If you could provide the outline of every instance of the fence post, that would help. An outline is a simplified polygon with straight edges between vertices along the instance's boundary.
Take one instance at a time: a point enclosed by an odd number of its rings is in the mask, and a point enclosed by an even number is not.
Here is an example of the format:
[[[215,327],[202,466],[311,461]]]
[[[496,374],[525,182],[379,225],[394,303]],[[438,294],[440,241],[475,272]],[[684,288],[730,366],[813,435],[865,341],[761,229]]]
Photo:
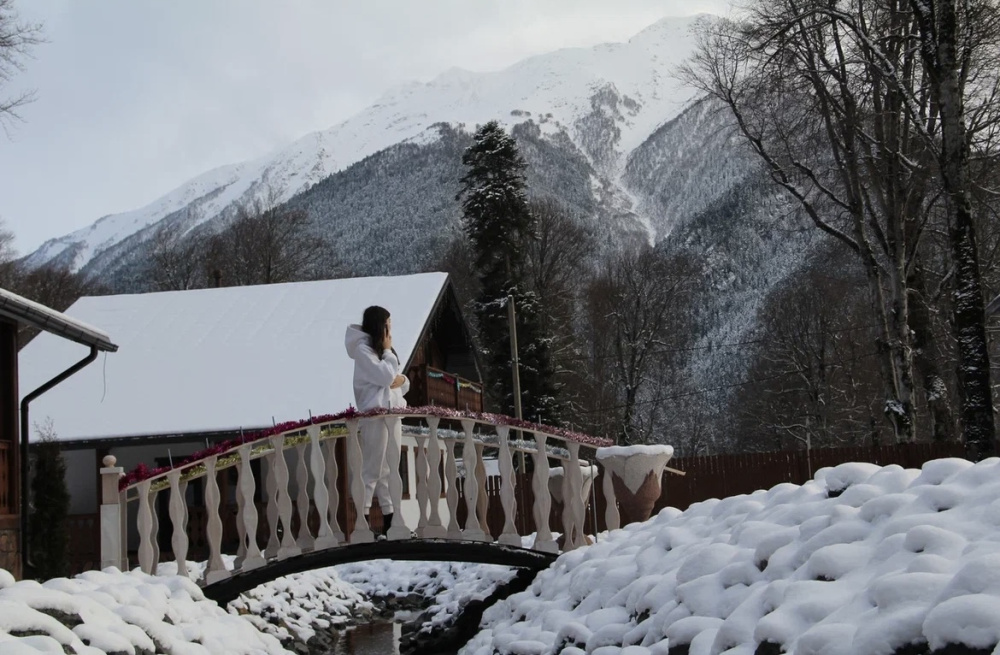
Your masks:
[[[112,455],[108,455],[101,460],[104,466],[100,469],[102,492],[102,501],[100,514],[101,556],[101,568],[116,567],[124,571],[128,569],[123,535],[124,531],[124,506],[122,495],[118,487],[119,480],[123,473],[123,468],[115,466],[117,459]]]

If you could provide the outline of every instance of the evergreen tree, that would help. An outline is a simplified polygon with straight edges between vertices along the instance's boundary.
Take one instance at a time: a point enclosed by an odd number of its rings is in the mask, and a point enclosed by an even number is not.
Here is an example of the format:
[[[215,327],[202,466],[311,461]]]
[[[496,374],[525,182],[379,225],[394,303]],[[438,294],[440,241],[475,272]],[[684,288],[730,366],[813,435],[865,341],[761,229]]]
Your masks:
[[[68,575],[68,532],[67,519],[69,511],[70,498],[66,482],[66,467],[58,441],[44,438],[36,447],[35,469],[31,487],[34,510],[30,518],[30,554],[36,578],[43,580]]]
[[[550,339],[541,331],[536,298],[526,278],[526,258],[529,241],[535,237],[535,220],[529,209],[526,195],[525,164],[512,137],[494,120],[479,128],[474,137],[474,143],[463,153],[462,162],[467,168],[459,195],[462,200],[464,230],[471,244],[480,285],[480,292],[475,304],[481,350],[484,355],[487,379],[494,399],[506,413],[513,414],[514,405],[507,297],[513,297],[516,309],[522,412],[525,419],[553,423],[560,421],[556,386],[550,355]]]

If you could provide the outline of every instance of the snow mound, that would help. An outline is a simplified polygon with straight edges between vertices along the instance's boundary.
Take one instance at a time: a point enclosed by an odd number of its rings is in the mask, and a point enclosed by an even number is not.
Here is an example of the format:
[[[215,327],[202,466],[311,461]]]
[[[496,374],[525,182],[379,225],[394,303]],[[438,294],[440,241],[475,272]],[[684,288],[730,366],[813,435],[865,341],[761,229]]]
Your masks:
[[[104,653],[171,653],[189,655],[283,655],[287,653],[276,638],[258,631],[250,622],[229,614],[205,596],[195,582],[183,577],[154,577],[135,571],[124,573],[109,567],[103,571],[91,571],[70,579],[58,578],[41,584],[33,581],[11,582],[6,571],[0,571],[0,651],[5,655],[35,655],[42,653],[97,655]]]
[[[916,643],[936,650],[950,644],[1000,650],[1000,458],[976,463],[953,459],[930,461],[920,471],[853,463],[820,470],[814,479],[801,486],[784,484],[767,491],[695,504],[683,512],[668,508],[648,521],[600,536],[599,543],[563,555],[526,590],[490,608],[484,616],[482,630],[461,652],[466,655],[510,654],[531,652],[656,653],[687,645],[691,654],[752,653],[766,641],[789,653],[846,653],[887,654]]]

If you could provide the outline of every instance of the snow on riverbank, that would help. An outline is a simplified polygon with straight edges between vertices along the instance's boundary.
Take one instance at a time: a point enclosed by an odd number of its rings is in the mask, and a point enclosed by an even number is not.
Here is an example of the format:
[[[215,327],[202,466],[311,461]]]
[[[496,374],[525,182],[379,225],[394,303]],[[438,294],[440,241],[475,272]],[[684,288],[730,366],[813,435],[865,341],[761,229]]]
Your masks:
[[[910,644],[925,644],[930,651],[955,643],[1000,654],[1000,458],[974,464],[958,459],[935,460],[916,470],[851,463],[818,471],[816,479],[803,485],[781,484],[767,491],[695,504],[684,513],[668,508],[649,521],[603,536],[598,544],[563,555],[526,590],[490,608],[484,616],[484,629],[461,652],[466,655],[622,654],[665,655],[668,647],[690,646],[690,655],[752,655],[761,642],[770,642],[795,655],[887,655]]]
[[[0,652],[4,655],[31,655],[68,652],[80,655],[147,652],[168,653],[175,655],[283,655],[287,653],[276,638],[259,632],[251,623],[232,615],[205,597],[194,582],[178,576],[154,577],[136,571],[121,573],[113,568],[102,572],[91,571],[72,578],[57,578],[41,584],[31,581],[15,582],[8,572],[0,570]]]

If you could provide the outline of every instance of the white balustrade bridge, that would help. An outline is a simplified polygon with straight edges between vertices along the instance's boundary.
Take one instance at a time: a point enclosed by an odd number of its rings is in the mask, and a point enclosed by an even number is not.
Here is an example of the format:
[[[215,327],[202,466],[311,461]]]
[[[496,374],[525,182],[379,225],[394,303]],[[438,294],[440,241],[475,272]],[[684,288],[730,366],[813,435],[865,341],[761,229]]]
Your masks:
[[[378,540],[364,516],[358,415],[320,419],[222,449],[207,456],[164,470],[126,477],[112,457],[106,458],[102,472],[101,543],[102,565],[128,569],[127,535],[138,533],[138,565],[145,573],[156,573],[160,558],[157,495],[167,494],[171,555],[181,576],[187,573],[191,524],[189,483],[201,479],[207,527],[207,566],[199,582],[208,596],[224,602],[262,583],[287,574],[340,563],[381,558],[481,562],[540,569],[548,566],[559,553],[585,545],[584,526],[586,506],[584,474],[592,469],[580,460],[580,448],[611,445],[604,440],[494,415],[437,414],[427,407],[386,416],[420,421],[422,429],[407,432],[417,438],[415,475],[419,522],[414,527],[395,520],[384,540]],[[535,539],[531,548],[522,548],[522,536],[517,532],[514,457],[519,451],[533,456],[532,490]],[[503,529],[495,540],[488,531],[481,498],[486,492],[486,480],[477,475],[485,452],[496,453],[501,481],[500,496],[504,516]],[[223,553],[222,494],[216,472],[235,466],[236,527],[240,542],[235,552]],[[550,492],[550,459],[562,464],[562,538],[558,544],[548,523],[553,499]],[[620,526],[611,475],[604,475],[605,521],[609,530]],[[390,491],[395,507],[399,507],[402,494],[398,448],[389,448]],[[348,499],[354,506],[354,523],[342,526],[337,514],[341,503],[342,475],[347,475]],[[336,446],[346,439],[346,471],[339,470]],[[464,490],[465,526],[459,524],[460,484]],[[261,475],[255,476],[250,464],[261,459]],[[235,555],[230,569],[222,555]],[[461,430],[439,429],[442,421]],[[262,507],[267,526],[262,526],[258,506]],[[448,511],[442,521],[442,496]],[[266,529],[266,544],[257,536]]]

